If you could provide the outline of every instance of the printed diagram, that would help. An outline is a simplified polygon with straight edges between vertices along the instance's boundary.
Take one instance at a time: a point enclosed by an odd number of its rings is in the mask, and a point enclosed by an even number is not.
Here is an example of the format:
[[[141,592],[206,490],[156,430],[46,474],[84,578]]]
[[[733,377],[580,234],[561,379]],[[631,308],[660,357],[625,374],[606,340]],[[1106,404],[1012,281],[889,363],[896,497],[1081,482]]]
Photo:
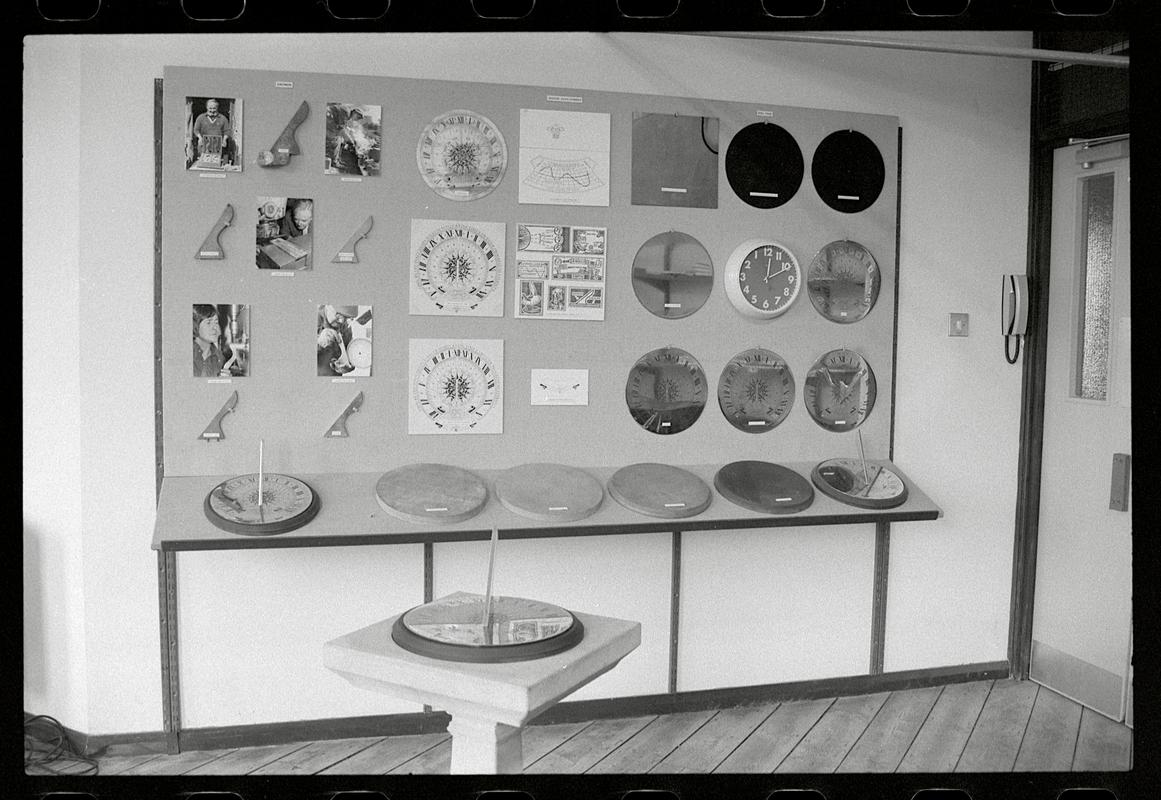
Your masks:
[[[408,407],[408,434],[502,433],[502,408],[503,340],[448,340],[410,339],[409,344],[409,366],[412,400]]]
[[[519,224],[517,236],[515,305],[517,318],[544,319],[604,320],[607,228]]]
[[[503,316],[504,256],[505,223],[469,222],[412,219],[411,225],[412,279],[409,285],[409,313],[423,315]]]
[[[520,184],[518,201],[522,203],[600,206],[609,206],[610,115],[602,113],[532,109],[520,109]]]

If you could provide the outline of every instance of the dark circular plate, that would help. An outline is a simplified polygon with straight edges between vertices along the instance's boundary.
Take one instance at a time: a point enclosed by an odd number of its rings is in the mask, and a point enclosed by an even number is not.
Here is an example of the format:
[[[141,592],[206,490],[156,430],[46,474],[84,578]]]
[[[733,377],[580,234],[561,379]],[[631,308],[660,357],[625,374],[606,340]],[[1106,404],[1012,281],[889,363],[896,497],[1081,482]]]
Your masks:
[[[870,138],[854,129],[832,132],[819,143],[812,160],[811,171],[813,183],[821,199],[830,207],[843,213],[856,213],[869,208],[879,197],[885,181],[885,165],[880,151]]]
[[[495,663],[530,660],[566,651],[581,641],[584,635],[583,624],[571,612],[549,603],[524,598],[493,596],[490,625],[484,625],[484,595],[460,592],[413,608],[398,617],[392,628],[392,638],[402,649],[435,659],[460,662]]]
[[[724,497],[737,505],[750,510],[767,514],[786,514],[804,510],[813,503],[814,491],[809,481],[794,471],[781,465],[760,461],[738,461],[722,466],[715,475],[714,486]]]
[[[665,518],[684,518],[701,513],[711,502],[712,494],[708,486],[696,475],[686,470],[669,465],[654,463],[639,463],[620,468],[609,480],[607,487],[610,495],[622,505],[636,512],[650,516]]]
[[[726,177],[735,194],[744,202],[754,207],[766,209],[778,207],[789,201],[799,189],[804,175],[804,161],[801,149],[792,135],[782,127],[772,122],[756,122],[743,128],[730,140],[725,159]]]
[[[890,508],[903,504],[909,495],[905,480],[888,465],[879,461],[866,461],[866,474],[863,463],[859,459],[837,458],[822,461],[812,469],[811,480],[826,495],[846,504],[864,508]]]
[[[652,351],[639,358],[631,369],[626,383],[625,400],[631,416],[644,429],[652,433],[668,435],[686,430],[696,422],[705,406],[707,389],[704,371],[698,361],[689,353],[676,347],[664,347]]]
[[[316,516],[320,507],[319,496],[306,482],[294,477],[275,473],[265,473],[262,480],[262,505],[258,503],[259,489],[259,474],[251,473],[233,477],[215,486],[207,495],[203,504],[203,510],[208,520],[217,527],[233,533],[258,536],[279,534],[304,526]]]

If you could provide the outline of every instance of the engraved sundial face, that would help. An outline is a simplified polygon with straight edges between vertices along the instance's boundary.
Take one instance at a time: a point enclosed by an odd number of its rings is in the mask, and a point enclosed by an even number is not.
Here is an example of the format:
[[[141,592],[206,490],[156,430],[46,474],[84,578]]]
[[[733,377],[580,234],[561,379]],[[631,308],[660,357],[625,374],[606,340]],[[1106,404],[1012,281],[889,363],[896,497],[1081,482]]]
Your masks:
[[[508,155],[505,141],[499,129],[487,118],[469,110],[453,110],[438,116],[424,129],[417,146],[417,162],[420,173],[426,184],[442,197],[461,201],[481,198],[491,192],[501,181],[506,168]]]
[[[691,426],[701,414],[706,401],[706,383],[702,367],[692,355],[675,347],[665,347],[650,352],[640,358],[632,368],[626,386],[626,402],[635,421],[648,431],[660,434],[677,433]]]
[[[497,397],[497,374],[491,359],[483,352],[467,344],[459,343],[441,347],[428,355],[413,377],[415,401],[420,409],[441,432],[461,432],[475,428],[494,407]]]
[[[785,360],[775,352],[761,348],[751,348],[733,357],[723,370],[718,383],[718,402],[723,414],[733,427],[748,433],[761,433],[772,429],[784,420],[792,408],[795,394],[794,378]]]
[[[472,225],[454,223],[438,227],[422,240],[413,258],[413,277],[418,287],[431,300],[436,311],[454,313],[474,311],[491,294],[498,284],[500,261],[497,247],[485,233]]]

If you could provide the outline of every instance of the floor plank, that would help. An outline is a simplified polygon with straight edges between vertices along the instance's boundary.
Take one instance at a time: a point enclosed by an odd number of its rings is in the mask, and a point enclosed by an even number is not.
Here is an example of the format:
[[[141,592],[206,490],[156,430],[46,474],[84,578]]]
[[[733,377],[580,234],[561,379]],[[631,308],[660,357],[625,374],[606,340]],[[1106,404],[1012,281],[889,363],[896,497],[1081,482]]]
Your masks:
[[[939,686],[891,693],[864,733],[838,767],[837,772],[893,772],[899,765],[931,711],[940,694]]]
[[[890,693],[882,692],[877,694],[838,698],[822,717],[775,770],[780,773],[829,773],[835,771],[885,702]]]
[[[1073,702],[1044,687],[1039,688],[1031,714],[1014,766],[1016,771],[1067,771],[1071,769],[1080,724],[1081,708]]]
[[[615,773],[646,773],[703,725],[716,713],[712,710],[707,711],[681,712],[658,717],[606,757],[595,764],[588,772],[600,774]]]
[[[447,733],[432,733],[388,737],[320,771],[320,774],[384,774],[451,738]]]
[[[998,680],[994,683],[970,737],[955,768],[955,772],[1004,772],[1011,771],[1028,723],[1039,686],[1029,681]]]
[[[992,681],[979,681],[945,686],[923,726],[897,768],[898,772],[952,772],[961,756],[992,687]]]
[[[306,746],[308,742],[296,742],[287,744],[248,747],[232,750],[221,757],[191,770],[186,775],[237,775],[246,774]]]
[[[147,762],[158,759],[166,759],[166,755],[153,753],[151,754],[141,754],[105,757],[98,760],[99,776],[123,774]]]
[[[450,773],[451,753],[451,737],[447,735],[447,738],[431,748],[390,770],[387,774],[442,775]]]
[[[579,733],[526,767],[525,774],[580,774],[588,770],[657,718],[652,716],[594,721]]]
[[[313,742],[263,766],[251,772],[252,775],[309,775],[317,773],[344,760],[382,740],[383,736],[356,738]]]
[[[814,726],[835,700],[831,698],[783,703],[760,725],[721,763],[712,771],[722,773],[772,773],[806,733]]]
[[[709,773],[732,752],[776,709],[777,703],[722,709],[650,771],[669,773]]]
[[[1133,730],[1087,708],[1082,710],[1075,756],[1071,768],[1077,771],[1124,771],[1130,769],[1132,764]]]
[[[522,745],[523,767],[526,769],[532,764],[567,741],[590,725],[590,721],[547,725],[535,725],[525,728],[522,734]]]
[[[217,750],[190,750],[165,758],[150,760],[136,767],[120,774],[138,776],[167,776],[182,775],[193,769],[205,766],[229,753],[229,749]]]

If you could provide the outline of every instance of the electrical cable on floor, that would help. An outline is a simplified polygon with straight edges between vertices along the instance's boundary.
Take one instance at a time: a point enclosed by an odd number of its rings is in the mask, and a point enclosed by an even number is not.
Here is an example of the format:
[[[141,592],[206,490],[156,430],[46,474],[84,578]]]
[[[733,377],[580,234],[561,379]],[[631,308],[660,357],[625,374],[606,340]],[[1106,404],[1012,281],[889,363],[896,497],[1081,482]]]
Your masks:
[[[24,765],[26,774],[83,775],[95,775],[98,771],[98,762],[80,753],[68,737],[62,724],[48,715],[25,715],[24,723]]]

